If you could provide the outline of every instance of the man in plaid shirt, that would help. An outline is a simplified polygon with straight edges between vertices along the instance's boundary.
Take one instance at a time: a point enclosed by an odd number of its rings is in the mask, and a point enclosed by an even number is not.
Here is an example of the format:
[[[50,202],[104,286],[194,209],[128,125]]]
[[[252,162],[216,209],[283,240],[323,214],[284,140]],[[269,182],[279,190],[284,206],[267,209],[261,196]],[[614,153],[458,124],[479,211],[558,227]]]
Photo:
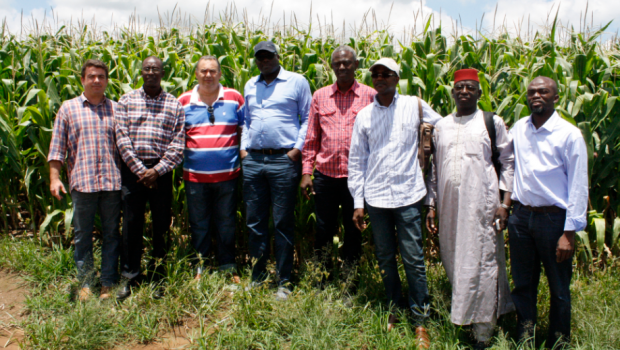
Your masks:
[[[128,93],[120,98],[116,118],[116,131],[117,143],[123,162],[121,167],[123,206],[123,228],[121,262],[122,276],[130,280],[118,291],[117,298],[124,299],[131,293],[130,286],[136,282],[139,275],[143,248],[143,237],[144,217],[147,200],[150,206],[153,225],[152,239],[153,249],[148,271],[150,279],[157,282],[163,275],[163,262],[156,263],[158,259],[164,259],[168,246],[168,233],[171,222],[172,184],[172,170],[182,162],[185,136],[184,127],[185,117],[183,107],[175,97],[161,89],[161,81],[164,74],[162,60],[153,56],[145,59],[142,66],[143,87]],[[161,297],[161,289],[158,285],[155,290],[155,297]]]
[[[361,254],[361,233],[353,223],[354,202],[347,185],[348,171],[348,157],[353,125],[358,111],[372,103],[376,90],[355,81],[355,74],[358,64],[355,51],[350,46],[340,46],[332,54],[331,65],[337,79],[333,85],[322,88],[315,92],[310,109],[308,130],[302,155],[302,179],[300,184],[303,195],[309,199],[309,194],[315,195],[315,211],[317,220],[315,244],[315,250],[329,269],[333,263],[329,255],[331,243],[334,235],[338,233],[338,208],[342,206],[345,241],[342,247],[342,257],[345,262],[352,264],[358,260]],[[311,177],[314,171],[314,181]]]
[[[110,288],[117,283],[118,275],[119,237],[119,229],[121,202],[121,191],[120,158],[115,144],[114,125],[114,111],[117,103],[106,98],[104,94],[108,81],[108,68],[102,61],[89,59],[84,64],[81,71],[81,81],[85,91],[80,96],[63,103],[56,116],[48,160],[50,167],[50,189],[53,196],[61,200],[61,192],[66,194],[66,190],[60,178],[60,171],[66,158],[67,171],[74,213],[73,220],[75,231],[75,246],[74,257],[81,286],[78,294],[79,300],[84,301],[90,297],[95,275],[93,263],[93,245],[92,234],[96,212],[99,210],[103,237],[100,299],[107,299],[110,295]]]

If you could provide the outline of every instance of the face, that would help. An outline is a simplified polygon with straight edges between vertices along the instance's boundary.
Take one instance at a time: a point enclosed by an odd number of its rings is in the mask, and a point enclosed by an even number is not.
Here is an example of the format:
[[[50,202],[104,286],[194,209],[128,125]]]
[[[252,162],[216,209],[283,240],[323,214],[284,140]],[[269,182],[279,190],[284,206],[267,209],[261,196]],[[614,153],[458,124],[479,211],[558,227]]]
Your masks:
[[[279,68],[279,55],[268,51],[262,50],[255,54],[255,61],[257,66],[262,74],[265,75],[273,73]]]
[[[144,86],[150,88],[160,88],[163,75],[163,69],[161,61],[154,58],[148,58],[143,62],[142,71],[142,75],[144,82]]]
[[[527,100],[530,110],[534,114],[542,114],[553,110],[555,103],[557,103],[559,99],[555,83],[551,79],[537,78],[530,83],[527,92]]]
[[[382,95],[385,94],[391,94],[395,92],[397,84],[398,84],[399,78],[394,72],[383,66],[375,66],[372,71],[371,74],[373,85],[378,94]]]
[[[457,110],[462,109],[475,108],[478,100],[481,96],[481,91],[478,82],[473,80],[464,80],[458,82],[454,84],[452,91],[452,95],[457,106]]]
[[[198,81],[201,86],[210,87],[214,87],[218,85],[221,77],[221,71],[220,71],[217,63],[213,60],[209,59],[210,60],[203,60],[199,63],[195,73]]]
[[[106,75],[105,70],[101,68],[91,66],[86,68],[85,75],[81,80],[86,95],[103,95],[107,86],[108,82]]]
[[[336,76],[338,82],[350,82],[355,79],[355,71],[357,70],[359,63],[353,57],[353,53],[346,51],[340,51],[335,54],[333,59],[331,63],[331,66]]]

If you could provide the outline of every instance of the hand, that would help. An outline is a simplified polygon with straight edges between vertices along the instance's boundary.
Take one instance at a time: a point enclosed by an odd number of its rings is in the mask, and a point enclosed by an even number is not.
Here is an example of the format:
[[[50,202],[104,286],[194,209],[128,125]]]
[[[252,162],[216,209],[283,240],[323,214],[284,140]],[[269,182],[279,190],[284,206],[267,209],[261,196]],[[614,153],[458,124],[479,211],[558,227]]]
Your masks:
[[[499,207],[496,211],[496,212],[493,219],[493,226],[496,226],[496,222],[498,218],[500,221],[500,227],[495,227],[495,229],[501,231],[505,230],[506,226],[507,226],[508,212],[505,208],[501,207]]]
[[[240,150],[240,157],[242,161],[248,154],[249,153],[245,150]]]
[[[436,213],[434,208],[429,208],[427,212],[426,223],[426,225],[427,229],[430,233],[435,234],[439,231],[435,225],[435,219]]]
[[[137,182],[142,184],[149,188],[157,188],[157,184],[156,181],[159,176],[158,172],[154,169],[148,169],[142,174],[140,178]]]
[[[65,188],[63,184],[59,179],[56,179],[51,181],[50,186],[50,190],[53,196],[59,200],[63,200],[62,199],[60,192],[64,194],[66,194],[67,193]]]
[[[564,234],[560,238],[557,243],[556,256],[556,262],[560,263],[572,257],[574,250],[575,245],[574,242],[575,231],[564,231]]]
[[[364,220],[365,213],[363,208],[358,208],[360,209],[355,209],[353,217],[353,221],[355,225],[358,229],[359,231],[363,231],[367,228],[367,224]]]
[[[301,152],[299,149],[293,148],[293,149],[288,152],[287,151],[287,155],[292,161],[296,162],[300,160],[301,156]]]
[[[300,182],[301,191],[305,198],[309,200],[310,198],[309,194],[315,195],[315,191],[314,191],[312,178],[310,174],[304,174],[302,177],[301,184]]]

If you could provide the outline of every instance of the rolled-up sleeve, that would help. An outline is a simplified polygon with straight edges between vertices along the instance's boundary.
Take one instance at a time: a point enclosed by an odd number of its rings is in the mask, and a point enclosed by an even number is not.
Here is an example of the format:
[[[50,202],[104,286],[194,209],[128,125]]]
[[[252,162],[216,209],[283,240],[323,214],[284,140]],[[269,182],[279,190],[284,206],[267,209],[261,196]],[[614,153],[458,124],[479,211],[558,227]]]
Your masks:
[[[354,208],[357,209],[364,208],[364,190],[369,150],[368,137],[363,126],[363,116],[358,115],[354,125],[349,156],[348,169],[349,173],[348,180],[348,188],[354,200]]]
[[[572,137],[571,141],[569,142],[564,154],[565,158],[564,163],[566,167],[568,183],[568,198],[565,224],[564,231],[580,231],[586,228],[587,220],[588,186],[588,176],[587,149],[583,137],[579,134]]]

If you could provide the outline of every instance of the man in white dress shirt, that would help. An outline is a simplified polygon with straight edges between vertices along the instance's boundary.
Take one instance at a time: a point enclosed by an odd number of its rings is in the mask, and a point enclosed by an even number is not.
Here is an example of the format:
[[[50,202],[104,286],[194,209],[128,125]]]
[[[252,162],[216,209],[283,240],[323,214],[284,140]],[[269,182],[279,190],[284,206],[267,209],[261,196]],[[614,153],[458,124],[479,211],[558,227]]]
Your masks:
[[[515,287],[511,293],[517,310],[519,338],[533,336],[537,315],[537,295],[542,262],[549,282],[551,297],[549,328],[546,347],[561,346],[570,341],[571,303],[570,288],[575,232],[585,229],[588,197],[588,178],[586,145],[580,130],[560,117],[553,107],[559,98],[556,81],[545,77],[536,77],[527,88],[527,99],[532,115],[518,121],[510,131],[514,141],[515,163],[515,173],[512,199],[514,203],[513,214],[508,221],[512,275]]]
[[[477,103],[482,93],[479,83],[478,72],[474,69],[463,69],[456,72],[452,92],[457,111],[439,121],[435,127],[434,137],[433,170],[426,202],[429,207],[426,224],[430,233],[439,232],[441,259],[452,287],[451,321],[458,325],[473,325],[473,332],[477,342],[474,349],[486,349],[499,316],[514,310],[507,278],[503,231],[505,227],[511,202],[510,197],[513,185],[514,161],[511,139],[503,121],[499,116],[477,109]],[[434,224],[436,208],[439,216],[439,230]],[[503,193],[503,203],[500,204],[500,189]],[[499,219],[500,227],[495,227],[495,222]],[[489,136],[494,132],[494,140]]]
[[[427,191],[418,160],[418,138],[419,122],[418,103],[422,103],[424,121],[435,125],[442,118],[430,106],[416,97],[399,95],[396,90],[399,79],[399,67],[393,59],[383,58],[370,67],[374,87],[377,92],[374,102],[360,111],[354,125],[349,158],[349,172],[348,187],[354,199],[354,222],[360,231],[365,229],[364,208],[365,202],[372,224],[376,253],[390,308],[399,307],[402,300],[401,283],[397,268],[396,251],[400,249],[409,287],[408,306],[414,316],[419,348],[429,348],[430,342],[423,324],[429,313],[429,302],[423,250],[421,223],[421,206]],[[389,318],[388,329],[392,329],[398,320],[393,313]]]

